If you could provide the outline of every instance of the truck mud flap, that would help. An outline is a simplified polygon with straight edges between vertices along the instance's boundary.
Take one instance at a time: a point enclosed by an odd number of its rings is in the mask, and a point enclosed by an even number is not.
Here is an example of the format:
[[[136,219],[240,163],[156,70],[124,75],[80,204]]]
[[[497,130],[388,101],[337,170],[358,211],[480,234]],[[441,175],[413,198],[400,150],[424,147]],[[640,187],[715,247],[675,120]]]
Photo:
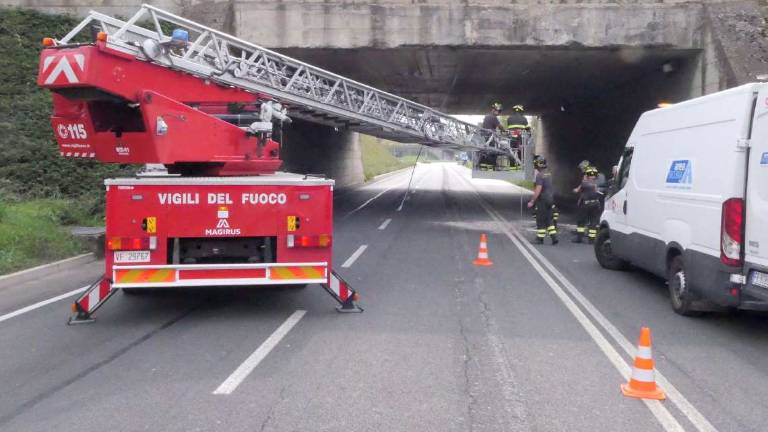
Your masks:
[[[112,288],[112,283],[106,276],[102,276],[88,287],[78,299],[73,303],[72,308],[74,315],[68,320],[68,325],[87,323],[93,322],[94,320],[91,315],[109,299],[117,290]]]
[[[356,302],[359,298],[358,293],[353,289],[349,285],[343,278],[337,274],[335,270],[332,270],[329,279],[328,283],[322,284],[326,291],[338,301],[340,305],[337,309],[337,312],[342,313],[359,313],[364,312],[362,308],[358,306]]]

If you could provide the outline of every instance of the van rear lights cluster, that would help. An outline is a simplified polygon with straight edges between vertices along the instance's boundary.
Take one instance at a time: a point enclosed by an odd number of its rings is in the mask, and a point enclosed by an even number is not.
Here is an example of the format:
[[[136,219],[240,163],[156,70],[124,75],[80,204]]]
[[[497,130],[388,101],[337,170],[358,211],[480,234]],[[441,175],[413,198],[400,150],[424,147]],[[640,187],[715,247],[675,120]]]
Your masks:
[[[287,235],[287,248],[313,248],[322,247],[322,248],[331,246],[331,236],[327,234],[322,234],[318,235]]]
[[[157,247],[157,236],[151,236],[149,237],[113,237],[108,239],[107,244],[107,249],[112,251],[119,250],[155,250]]]
[[[722,210],[721,239],[721,254],[720,258],[723,263],[730,266],[738,266],[742,265],[742,249],[744,230],[744,200],[740,198],[730,198],[723,203]]]

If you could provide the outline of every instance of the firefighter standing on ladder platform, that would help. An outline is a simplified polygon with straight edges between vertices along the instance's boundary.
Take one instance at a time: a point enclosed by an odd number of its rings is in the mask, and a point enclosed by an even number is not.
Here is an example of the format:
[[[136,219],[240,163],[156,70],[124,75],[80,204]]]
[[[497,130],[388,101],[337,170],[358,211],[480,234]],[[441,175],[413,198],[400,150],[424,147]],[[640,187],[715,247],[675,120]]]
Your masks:
[[[535,240],[536,243],[543,244],[547,234],[549,234],[553,245],[558,244],[557,231],[552,218],[552,209],[554,202],[554,192],[551,178],[551,174],[547,168],[547,161],[543,158],[538,158],[534,163],[534,167],[536,171],[535,185],[534,194],[528,204],[528,208],[532,208],[536,205],[536,214],[537,234]]]

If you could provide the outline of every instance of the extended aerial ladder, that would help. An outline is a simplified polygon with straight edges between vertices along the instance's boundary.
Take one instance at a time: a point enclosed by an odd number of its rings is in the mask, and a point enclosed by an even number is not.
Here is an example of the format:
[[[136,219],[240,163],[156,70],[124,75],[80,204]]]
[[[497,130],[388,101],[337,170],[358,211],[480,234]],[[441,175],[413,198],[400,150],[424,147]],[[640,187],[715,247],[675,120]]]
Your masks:
[[[55,43],[68,45],[82,32],[94,26],[105,35],[104,47],[150,62],[206,79],[213,83],[265,96],[286,106],[290,116],[404,143],[416,143],[465,151],[488,151],[509,153],[509,141],[503,137],[430,108],[316,67],[170,13],[150,5],[144,5],[127,22],[93,11],[72,31]]]
[[[166,170],[141,177],[106,180],[106,275],[75,302],[75,322],[85,321],[119,288],[127,293],[137,289],[200,286],[244,286],[321,284],[341,304],[341,311],[357,311],[357,293],[332,270],[332,201],[333,181],[275,172],[280,168],[280,143],[273,139],[274,122],[298,118],[396,141],[467,151],[510,153],[509,140],[430,108],[315,67],[145,4],[127,22],[93,11],[60,41],[46,37],[40,59],[38,84],[53,91],[52,124],[62,157],[90,158],[109,163],[162,164]]]

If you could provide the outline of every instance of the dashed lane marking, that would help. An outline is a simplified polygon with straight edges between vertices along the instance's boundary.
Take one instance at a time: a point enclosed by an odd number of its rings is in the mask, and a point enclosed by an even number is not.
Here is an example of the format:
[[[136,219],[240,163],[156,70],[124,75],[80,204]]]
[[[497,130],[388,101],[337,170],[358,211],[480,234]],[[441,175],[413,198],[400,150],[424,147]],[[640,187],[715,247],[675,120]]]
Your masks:
[[[342,268],[347,268],[351,267],[354,263],[363,253],[366,249],[367,249],[368,245],[362,245],[342,264]]]
[[[293,314],[289,316],[283,324],[279,327],[225,380],[217,389],[213,391],[213,395],[227,395],[232,393],[291,330],[303,317],[306,314],[306,310],[296,310]]]
[[[391,218],[387,218],[378,228],[378,230],[382,230],[386,229],[388,225],[389,225],[392,220]]]

